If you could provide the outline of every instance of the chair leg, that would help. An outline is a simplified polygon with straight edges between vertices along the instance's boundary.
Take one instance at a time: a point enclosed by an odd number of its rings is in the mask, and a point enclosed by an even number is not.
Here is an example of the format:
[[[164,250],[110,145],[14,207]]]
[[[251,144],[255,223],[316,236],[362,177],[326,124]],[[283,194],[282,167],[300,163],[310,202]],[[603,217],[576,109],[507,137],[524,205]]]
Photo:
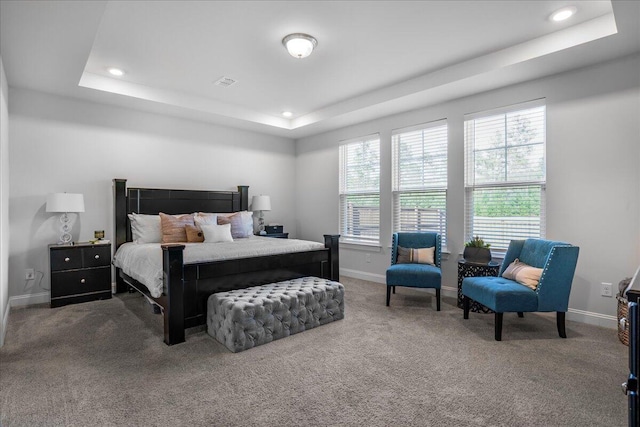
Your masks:
[[[389,306],[390,302],[391,288],[391,286],[387,286],[386,299],[386,306]]]
[[[523,318],[524,316],[523,312],[519,312],[517,313],[519,318]]]
[[[496,312],[495,315],[495,340],[497,341],[501,341],[502,327],[503,317],[503,313],[500,313]]]
[[[470,301],[468,297],[463,295],[463,307],[464,319],[468,319],[469,317]]]
[[[394,294],[396,294],[396,286],[392,286],[393,295]]]
[[[565,312],[557,312],[557,327],[559,335],[562,338],[566,338],[565,321]]]
[[[441,289],[436,289],[436,297],[437,307],[437,311],[441,311]]]

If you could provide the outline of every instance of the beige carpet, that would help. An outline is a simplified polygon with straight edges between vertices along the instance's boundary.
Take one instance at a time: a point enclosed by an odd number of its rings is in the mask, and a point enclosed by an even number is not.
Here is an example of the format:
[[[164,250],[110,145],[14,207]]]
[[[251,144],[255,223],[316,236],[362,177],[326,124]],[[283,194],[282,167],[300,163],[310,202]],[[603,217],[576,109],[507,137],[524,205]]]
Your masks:
[[[399,288],[388,309],[384,304],[385,286],[343,277],[346,293],[346,319],[234,355],[201,330],[190,331],[184,344],[168,347],[162,343],[162,321],[137,294],[125,294],[106,300],[51,309],[43,306],[11,310],[5,345],[0,351],[0,421],[2,426],[250,426],[254,425],[291,426],[501,426],[626,426],[626,399],[619,388],[627,373],[627,348],[617,340],[616,331],[568,321],[566,339],[558,338],[554,317],[526,313],[524,319],[505,314],[502,343],[493,340],[493,315],[473,314],[465,321],[453,298],[443,298],[442,312],[436,312],[433,294]]]

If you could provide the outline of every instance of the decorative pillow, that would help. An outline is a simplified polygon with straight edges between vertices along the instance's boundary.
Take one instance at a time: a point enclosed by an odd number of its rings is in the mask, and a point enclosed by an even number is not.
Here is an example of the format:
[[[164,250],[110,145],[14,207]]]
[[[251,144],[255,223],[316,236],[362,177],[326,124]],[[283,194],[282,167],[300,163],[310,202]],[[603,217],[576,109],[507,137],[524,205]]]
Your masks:
[[[197,212],[194,216],[194,218],[195,224],[199,226],[205,224],[211,224],[216,225],[217,223],[217,218],[220,214],[209,213]]]
[[[201,226],[204,237],[204,243],[233,242],[233,238],[231,232],[231,224],[216,225],[214,224],[206,224]]]
[[[233,238],[245,238],[253,235],[253,223],[252,212],[242,211],[243,212],[238,212],[226,217],[218,216],[217,221],[218,225],[227,224],[231,224],[231,233]]]
[[[192,243],[199,243],[204,241],[204,235],[202,231],[198,225],[194,225],[186,224],[185,229],[187,238],[187,242]]]
[[[435,265],[434,259],[435,251],[435,247],[423,248],[405,248],[398,245],[397,250],[398,254],[396,263],[414,263]]]
[[[168,215],[161,212],[159,215],[161,220],[162,238],[162,243],[179,243],[188,241],[185,226],[188,225],[194,225],[194,217],[192,214],[176,215]]]
[[[161,220],[159,215],[149,215],[133,213],[127,215],[130,221],[132,234],[132,240],[137,243],[158,243],[162,242]]]
[[[533,290],[537,289],[543,269],[533,267],[519,261],[519,259],[515,259],[505,270],[502,275],[502,277],[515,281]]]

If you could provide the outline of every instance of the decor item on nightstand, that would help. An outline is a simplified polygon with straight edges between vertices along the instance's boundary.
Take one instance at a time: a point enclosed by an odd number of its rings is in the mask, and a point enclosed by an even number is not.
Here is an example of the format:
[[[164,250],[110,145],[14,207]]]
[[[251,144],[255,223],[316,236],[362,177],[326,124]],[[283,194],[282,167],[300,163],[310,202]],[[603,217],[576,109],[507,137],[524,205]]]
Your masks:
[[[263,211],[271,211],[271,206],[270,197],[267,195],[261,195],[257,196],[253,196],[252,201],[252,207],[251,207],[254,212],[259,210],[259,235],[265,235],[266,233],[264,223]]]
[[[77,213],[84,212],[84,203],[83,194],[67,193],[54,193],[47,195],[46,212],[51,212],[62,213],[60,218],[61,224],[61,232],[59,244],[72,244],[72,237],[70,233],[72,226],[67,213]]]
[[[465,244],[465,248],[463,254],[464,259],[467,263],[484,264],[482,265],[488,264],[491,260],[490,244],[485,243],[479,236],[475,236],[467,242]]]

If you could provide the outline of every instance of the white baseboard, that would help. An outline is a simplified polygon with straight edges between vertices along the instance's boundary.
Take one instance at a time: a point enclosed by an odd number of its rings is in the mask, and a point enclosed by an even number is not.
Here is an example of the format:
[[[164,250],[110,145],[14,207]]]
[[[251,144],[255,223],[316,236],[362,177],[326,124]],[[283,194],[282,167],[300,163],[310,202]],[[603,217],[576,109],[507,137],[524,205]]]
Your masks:
[[[617,316],[608,315],[569,308],[566,317],[567,320],[579,322],[613,329],[617,329]],[[340,274],[345,276],[368,281],[385,284],[387,278],[383,275],[375,274],[356,270],[340,268]],[[457,284],[455,287],[447,286],[442,286],[442,295],[444,296],[457,298]]]
[[[371,273],[355,270],[350,269],[346,269],[340,268],[340,275],[342,275],[362,280],[365,280],[378,283],[386,284],[386,276],[378,274]]]
[[[2,320],[2,327],[0,330],[0,347],[2,347],[3,346],[7,330],[8,325],[8,321],[10,309],[10,302],[9,300]]]
[[[13,296],[9,298],[9,307],[15,307],[31,305],[36,304],[42,304],[50,302],[50,292],[40,292],[42,293],[29,294],[25,295]]]
[[[569,308],[566,317],[567,320],[575,321],[608,328],[613,329],[617,329],[618,320],[616,316],[608,315],[581,310]]]

